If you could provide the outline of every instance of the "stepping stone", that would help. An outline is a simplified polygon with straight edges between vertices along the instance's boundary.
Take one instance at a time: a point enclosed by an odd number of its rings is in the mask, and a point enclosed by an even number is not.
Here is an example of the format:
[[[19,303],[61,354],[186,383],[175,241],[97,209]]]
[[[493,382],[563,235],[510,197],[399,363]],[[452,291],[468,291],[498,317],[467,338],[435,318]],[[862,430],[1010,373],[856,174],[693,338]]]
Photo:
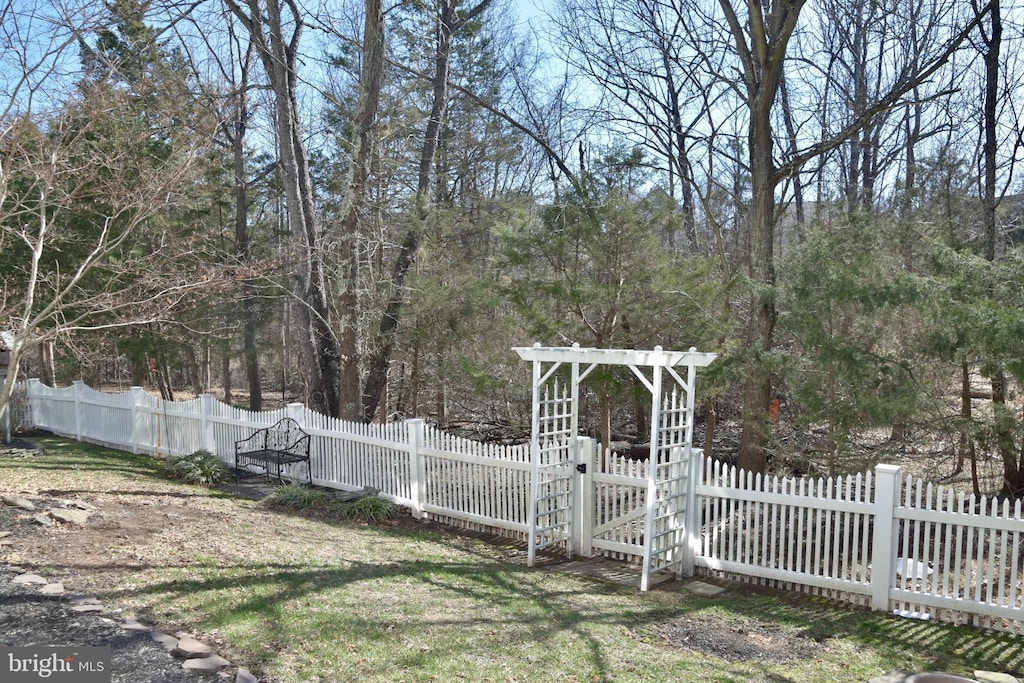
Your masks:
[[[147,631],[152,630],[148,626],[137,621],[132,619],[133,620],[127,620],[120,624],[119,623],[120,628],[127,630]]]
[[[43,586],[40,590],[41,594],[48,595],[59,595],[64,593],[64,587],[62,583],[58,582],[50,583]]]
[[[84,511],[80,510],[58,509],[50,509],[49,515],[59,522],[73,524],[79,526],[85,526],[89,515]]]
[[[210,646],[191,637],[187,636],[179,640],[175,649],[174,653],[187,659],[200,658],[208,657],[212,654],[212,650]]]
[[[237,671],[235,679],[235,683],[258,683],[258,679],[250,672],[246,669],[240,667]]]
[[[50,583],[48,580],[34,573],[23,573],[13,579],[11,583],[18,584],[24,584],[22,585],[35,584],[44,585]]]
[[[101,605],[101,601],[97,597],[78,596],[74,596],[69,598],[72,605]]]
[[[44,514],[40,514],[35,516],[32,520],[32,522],[43,526],[49,527],[54,525],[54,520],[49,516]]]
[[[93,612],[99,612],[105,609],[102,604],[81,604],[69,607],[73,611],[82,613]]]
[[[893,672],[872,679],[867,683],[904,683],[912,674],[904,672]]]
[[[213,673],[226,666],[230,665],[230,661],[216,654],[211,655],[199,658],[188,658],[182,665],[184,668],[207,673]]]
[[[62,501],[63,506],[66,508],[73,508],[86,511],[91,511],[96,510],[95,506],[89,503],[81,501],[73,500],[67,501]]]
[[[178,644],[178,638],[161,632],[153,632],[151,636],[153,640],[159,643],[169,652],[173,652]]]
[[[712,597],[723,593],[727,589],[700,581],[693,581],[684,585],[683,588],[689,592],[698,595],[706,597]]]
[[[981,683],[1020,683],[1019,679],[1009,674],[1005,673],[986,671],[982,671],[974,671],[974,677]]]
[[[0,499],[4,504],[29,511],[34,511],[37,509],[35,505],[26,499],[18,496],[4,495]]]

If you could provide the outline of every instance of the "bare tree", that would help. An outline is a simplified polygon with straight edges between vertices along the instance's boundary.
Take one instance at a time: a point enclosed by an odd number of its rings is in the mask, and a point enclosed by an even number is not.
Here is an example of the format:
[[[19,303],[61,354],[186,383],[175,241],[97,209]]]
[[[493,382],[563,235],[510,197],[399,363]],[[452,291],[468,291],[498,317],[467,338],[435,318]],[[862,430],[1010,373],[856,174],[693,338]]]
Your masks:
[[[73,72],[68,47],[77,46],[104,17],[79,11],[57,16],[8,5],[2,26],[6,58],[16,55],[18,71],[8,67],[0,139],[0,324],[10,345],[12,369],[35,347],[79,332],[137,325],[162,320],[187,293],[211,280],[210,272],[166,267],[166,259],[189,260],[192,246],[175,223],[159,220],[169,209],[189,203],[188,191],[212,131],[186,130],[172,125],[180,113],[169,100],[152,100],[142,116],[135,93]],[[0,413],[5,408],[18,375],[13,369],[0,389]]]
[[[269,80],[275,107],[275,130],[279,156],[279,175],[285,193],[287,220],[296,253],[294,296],[299,301],[298,316],[303,332],[300,336],[303,365],[308,394],[307,402],[310,408],[336,416],[341,410],[341,354],[335,333],[333,315],[327,299],[322,229],[316,215],[307,149],[303,135],[299,104],[299,46],[305,22],[302,10],[295,0],[225,0],[226,5],[248,31]]]
[[[664,161],[670,195],[680,199],[680,215],[686,247],[692,251],[698,248],[695,193],[696,187],[690,151],[704,134],[699,127],[705,107],[715,105],[714,83],[698,67],[688,35],[691,29],[688,18],[677,5],[649,0],[618,2],[611,0],[564,0],[557,18],[560,31],[568,46],[567,61],[598,85],[602,92],[610,95],[612,102],[602,108],[608,125],[644,145]]]
[[[385,48],[385,18],[382,0],[366,0],[363,38],[362,65],[354,124],[345,198],[341,213],[341,247],[340,262],[345,270],[339,303],[341,331],[342,371],[342,395],[341,416],[354,421],[362,419],[363,413],[359,360],[359,300],[358,295],[359,273],[359,257],[358,253],[360,228],[366,204],[372,145],[383,80]]]
[[[393,264],[389,286],[390,290],[366,364],[367,376],[363,404],[363,416],[366,421],[372,420],[379,406],[387,384],[388,370],[405,295],[403,285],[418,255],[421,231],[430,215],[434,162],[447,112],[449,93],[449,77],[455,36],[482,13],[493,0],[483,0],[465,9],[461,0],[441,0],[437,7],[434,41],[434,70],[431,80],[431,109],[427,121],[419,160],[414,208],[418,219],[403,237]]]
[[[744,347],[751,360],[743,388],[743,424],[738,465],[750,471],[763,471],[767,461],[766,447],[769,435],[768,412],[773,395],[772,376],[768,356],[772,352],[777,315],[773,292],[776,280],[774,247],[779,185],[809,161],[827,153],[854,137],[901,101],[904,96],[944,66],[971,33],[989,5],[960,19],[953,6],[936,10],[933,46],[913,70],[905,69],[891,74],[887,82],[837,131],[821,131],[817,141],[793,153],[782,163],[778,163],[773,149],[776,129],[775,109],[785,63],[805,2],[784,0],[766,2],[718,0],[742,74],[742,81],[736,84],[747,118],[747,153],[752,189],[748,212],[748,276],[750,284]],[[954,27],[940,34],[940,17]]]

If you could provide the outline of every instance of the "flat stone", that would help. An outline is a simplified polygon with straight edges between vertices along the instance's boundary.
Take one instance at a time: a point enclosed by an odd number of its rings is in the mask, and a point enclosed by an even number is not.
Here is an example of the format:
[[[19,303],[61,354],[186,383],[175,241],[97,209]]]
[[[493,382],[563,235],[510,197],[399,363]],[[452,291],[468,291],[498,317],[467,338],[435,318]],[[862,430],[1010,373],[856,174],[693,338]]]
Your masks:
[[[905,672],[892,672],[872,679],[867,683],[904,683],[912,674]]]
[[[689,592],[699,596],[710,597],[718,595],[726,591],[725,588],[704,582],[698,581],[692,581],[683,585],[683,588]]]
[[[73,596],[68,599],[72,605],[102,605],[101,601],[97,597],[79,596]]]
[[[247,669],[239,667],[237,671],[235,679],[235,683],[258,683],[258,679],[250,672]]]
[[[13,579],[11,583],[18,584],[35,584],[44,585],[50,583],[48,580],[34,573],[23,573]]]
[[[1009,674],[1005,673],[986,671],[976,670],[974,673],[974,677],[981,683],[1020,683],[1019,679]]]
[[[26,499],[18,496],[4,495],[0,499],[4,504],[29,511],[34,511],[37,509],[35,505]]]
[[[96,510],[95,506],[89,503],[82,501],[72,500],[64,501],[64,507],[69,508],[73,508],[86,511],[91,511]]]
[[[137,621],[133,619],[122,622],[119,627],[125,630],[147,631],[151,630],[150,627]]]
[[[48,595],[58,595],[64,593],[64,587],[62,583],[58,582],[50,583],[43,586],[40,590],[41,594]]]
[[[105,609],[102,604],[82,604],[80,605],[76,605],[69,607],[72,611],[84,613],[89,612],[99,612]]]
[[[13,545],[14,541],[12,539],[6,538],[0,538],[0,546],[4,546]]]
[[[207,657],[212,654],[212,650],[209,645],[190,637],[186,636],[179,640],[175,649],[174,653],[187,659]]]
[[[0,539],[9,537],[13,535],[13,532],[9,531],[0,531]]]
[[[222,668],[230,665],[230,661],[216,654],[198,658],[189,658],[181,665],[185,668],[207,673],[213,673]]]
[[[167,651],[172,652],[178,646],[178,638],[161,632],[153,632],[151,636],[153,640],[161,644]]]
[[[48,514],[56,520],[62,523],[74,524],[79,526],[83,526],[87,523],[88,515],[86,512],[81,510],[61,509],[50,509]]]
[[[48,515],[40,514],[33,517],[32,522],[40,525],[49,527],[54,525],[54,520]]]

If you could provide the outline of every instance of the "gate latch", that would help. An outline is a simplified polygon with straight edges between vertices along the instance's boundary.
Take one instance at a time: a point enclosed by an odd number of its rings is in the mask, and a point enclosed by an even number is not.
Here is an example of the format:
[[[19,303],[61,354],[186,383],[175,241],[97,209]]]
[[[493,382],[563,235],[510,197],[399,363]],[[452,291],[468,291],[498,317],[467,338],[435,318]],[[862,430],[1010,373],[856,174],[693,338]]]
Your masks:
[[[587,471],[587,467],[586,463],[581,463],[576,465],[576,470],[580,473],[585,475]]]

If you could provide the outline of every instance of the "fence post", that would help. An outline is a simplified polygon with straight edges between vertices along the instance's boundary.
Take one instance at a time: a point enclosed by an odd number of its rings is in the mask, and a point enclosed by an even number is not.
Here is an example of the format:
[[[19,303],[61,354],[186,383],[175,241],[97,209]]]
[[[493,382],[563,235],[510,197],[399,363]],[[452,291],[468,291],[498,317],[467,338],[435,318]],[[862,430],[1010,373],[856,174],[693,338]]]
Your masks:
[[[300,425],[298,426],[305,428],[304,413],[305,405],[302,403],[291,403],[286,405],[286,415]]]
[[[700,511],[697,494],[697,487],[702,479],[704,468],[704,450],[687,447],[686,452],[685,465],[686,471],[683,503],[685,507],[682,546],[679,568],[677,572],[677,578],[692,577],[695,571],[695,558],[700,547],[701,534]]]
[[[131,412],[131,453],[136,454],[141,452],[140,446],[144,443],[140,435],[143,428],[143,419],[146,415],[140,411],[140,407],[145,396],[144,389],[139,386],[132,386],[129,390],[130,394]]]
[[[571,547],[574,554],[590,558],[593,554],[594,486],[593,481],[597,443],[595,439],[587,437],[577,437],[576,442],[576,451],[574,461],[577,471],[574,483],[575,489]]]
[[[219,456],[217,445],[213,431],[213,424],[209,418],[212,414],[213,400],[212,394],[208,393],[200,394],[201,432],[203,443],[203,448],[214,456]]]
[[[875,467],[875,508],[871,558],[871,609],[878,611],[888,611],[890,602],[890,591],[895,575],[896,546],[895,541],[896,536],[894,511],[898,498],[901,481],[901,467],[883,464]]]
[[[73,385],[74,413],[75,437],[77,441],[82,441],[82,426],[81,403],[81,395],[85,386],[83,380],[74,380]]]
[[[29,408],[31,415],[31,426],[33,429],[38,428],[44,428],[47,426],[40,423],[42,419],[43,412],[41,408],[42,402],[40,394],[41,381],[37,378],[28,378],[27,395]]]
[[[426,501],[426,483],[425,464],[422,452],[425,442],[425,419],[415,418],[406,420],[409,461],[410,497],[412,504],[411,511],[416,520],[422,519],[425,515],[423,508]]]

